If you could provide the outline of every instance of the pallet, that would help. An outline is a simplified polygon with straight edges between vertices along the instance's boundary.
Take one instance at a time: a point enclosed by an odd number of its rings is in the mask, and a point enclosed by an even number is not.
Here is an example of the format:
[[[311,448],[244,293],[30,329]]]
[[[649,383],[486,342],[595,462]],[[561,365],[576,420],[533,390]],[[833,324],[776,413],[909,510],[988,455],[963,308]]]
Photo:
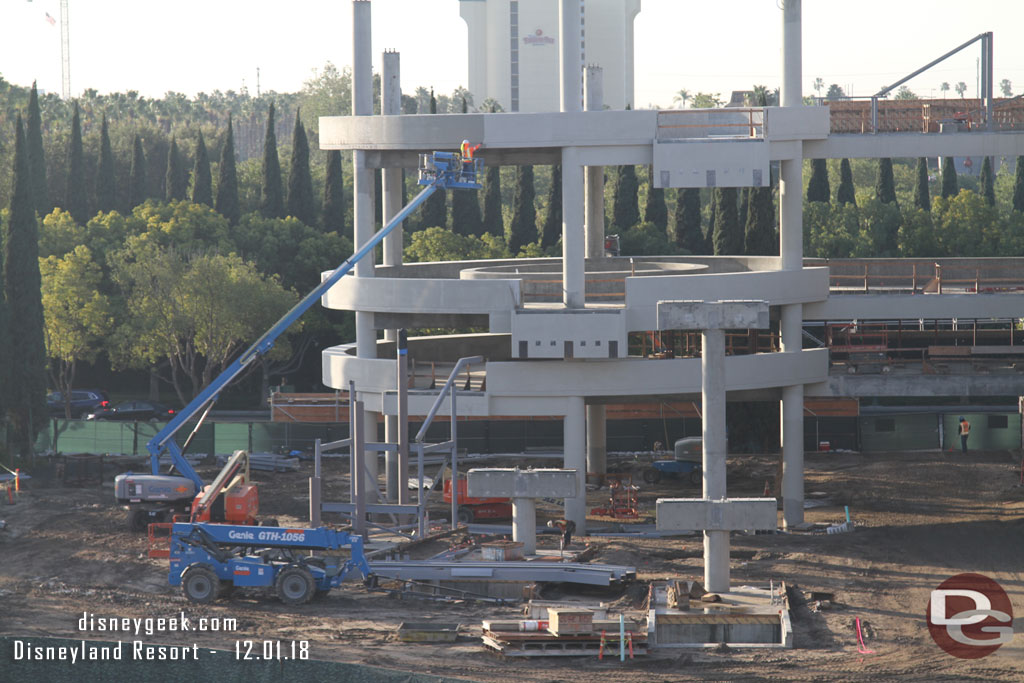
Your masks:
[[[575,656],[598,656],[601,652],[601,634],[566,636],[557,637],[545,632],[496,632],[484,631],[482,638],[483,644],[489,649],[506,657]],[[607,657],[618,656],[618,631],[605,636],[604,655]],[[646,634],[634,634],[632,647],[634,656],[647,654]]]

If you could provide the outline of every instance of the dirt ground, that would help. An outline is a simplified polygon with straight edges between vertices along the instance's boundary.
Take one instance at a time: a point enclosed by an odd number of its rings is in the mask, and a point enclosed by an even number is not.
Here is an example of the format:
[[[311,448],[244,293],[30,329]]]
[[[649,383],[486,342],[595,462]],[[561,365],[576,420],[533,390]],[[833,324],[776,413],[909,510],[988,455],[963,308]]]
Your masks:
[[[369,593],[356,581],[307,606],[289,607],[260,592],[245,592],[208,606],[191,604],[167,584],[166,561],[148,558],[146,537],[126,530],[125,512],[116,506],[110,486],[89,488],[29,488],[14,505],[0,505],[0,519],[8,524],[0,533],[0,636],[112,639],[110,634],[79,632],[77,623],[83,612],[116,617],[234,617],[239,629],[229,633],[180,634],[165,632],[144,638],[149,642],[233,649],[237,640],[310,640],[310,657],[481,681],[532,681],[819,680],[1020,681],[1024,675],[1024,637],[979,660],[960,660],[944,653],[929,636],[924,617],[931,590],[958,572],[978,572],[997,580],[1008,593],[1018,615],[1024,614],[1024,489],[1018,488],[1020,453],[980,453],[807,454],[806,492],[824,495],[831,504],[806,510],[809,522],[840,522],[848,504],[857,529],[845,534],[732,535],[732,579],[736,585],[784,580],[791,586],[794,650],[702,650],[655,653],[621,664],[615,659],[551,657],[504,661],[485,650],[480,641],[480,621],[486,618],[516,618],[520,609],[467,602],[441,603]],[[697,536],[666,539],[578,539],[599,546],[594,561],[635,565],[641,582],[670,577],[702,578],[701,541]],[[304,524],[308,470],[293,474],[260,474],[261,513],[276,517],[283,525]],[[742,456],[729,459],[730,496],[762,495],[765,480],[775,475],[774,456]],[[400,622],[433,620],[465,624],[465,635],[451,645],[402,644],[393,635]],[[641,490],[642,509],[653,517],[655,498],[700,495],[685,483],[669,481]],[[646,591],[644,584],[599,594],[590,589],[586,598],[637,607]],[[816,612],[801,598],[808,590],[835,593],[831,609]],[[859,655],[854,622],[860,617],[871,654]],[[592,492],[591,504],[603,501],[606,491]],[[573,591],[562,585],[548,591],[562,596]],[[542,537],[542,545],[555,545],[555,537]],[[454,541],[435,542],[432,552]]]

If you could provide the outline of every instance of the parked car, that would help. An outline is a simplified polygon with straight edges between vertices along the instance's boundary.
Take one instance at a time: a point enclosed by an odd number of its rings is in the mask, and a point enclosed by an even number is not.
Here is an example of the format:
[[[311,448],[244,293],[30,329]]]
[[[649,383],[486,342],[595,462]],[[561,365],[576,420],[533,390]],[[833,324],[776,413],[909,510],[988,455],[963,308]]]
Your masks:
[[[83,389],[81,390],[72,390],[70,403],[71,417],[76,418],[110,407],[109,399],[105,391],[93,389]],[[50,414],[56,417],[65,416],[65,400],[62,392],[52,392],[47,395],[47,404]]]
[[[146,421],[168,421],[174,417],[176,411],[163,404],[149,401],[124,401],[112,407],[107,407],[96,411],[86,416],[86,419],[93,420]]]

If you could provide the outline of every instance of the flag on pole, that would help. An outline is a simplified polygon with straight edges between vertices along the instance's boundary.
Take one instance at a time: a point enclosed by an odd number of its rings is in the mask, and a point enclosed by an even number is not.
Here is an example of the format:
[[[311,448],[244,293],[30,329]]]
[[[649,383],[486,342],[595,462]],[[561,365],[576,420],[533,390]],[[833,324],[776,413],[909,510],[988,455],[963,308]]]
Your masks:
[[[44,14],[47,20],[51,26],[56,25],[56,21],[48,12]]]

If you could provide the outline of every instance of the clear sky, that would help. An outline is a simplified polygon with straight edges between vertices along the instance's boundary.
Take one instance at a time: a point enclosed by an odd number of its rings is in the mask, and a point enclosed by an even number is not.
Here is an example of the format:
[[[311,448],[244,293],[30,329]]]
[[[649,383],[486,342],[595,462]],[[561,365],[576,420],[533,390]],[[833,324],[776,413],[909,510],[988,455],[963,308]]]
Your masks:
[[[296,92],[315,70],[330,61],[341,67],[351,63],[351,3],[347,0],[177,0],[173,3],[138,0],[69,0],[69,16],[72,95],[91,87],[102,93],[133,90],[152,98],[173,90],[191,96],[201,91],[256,89],[257,67],[262,91]],[[803,0],[804,95],[813,94],[814,78],[841,85],[850,95],[869,95],[980,33],[994,30],[995,84],[1009,78],[1015,93],[1024,92],[1024,0]],[[761,84],[774,88],[780,84],[781,13],[775,0],[644,0],[635,24],[636,104],[670,106],[676,90],[723,94]],[[374,68],[378,68],[382,49],[397,49],[402,55],[402,87],[408,93],[421,84],[445,93],[467,83],[466,29],[456,0],[372,0]],[[60,0],[0,0],[0,76],[22,86],[37,78],[41,90],[61,92]],[[977,44],[908,84],[918,95],[940,97],[939,84],[966,82],[968,96],[976,95],[978,48]],[[47,13],[58,22],[51,26]]]

